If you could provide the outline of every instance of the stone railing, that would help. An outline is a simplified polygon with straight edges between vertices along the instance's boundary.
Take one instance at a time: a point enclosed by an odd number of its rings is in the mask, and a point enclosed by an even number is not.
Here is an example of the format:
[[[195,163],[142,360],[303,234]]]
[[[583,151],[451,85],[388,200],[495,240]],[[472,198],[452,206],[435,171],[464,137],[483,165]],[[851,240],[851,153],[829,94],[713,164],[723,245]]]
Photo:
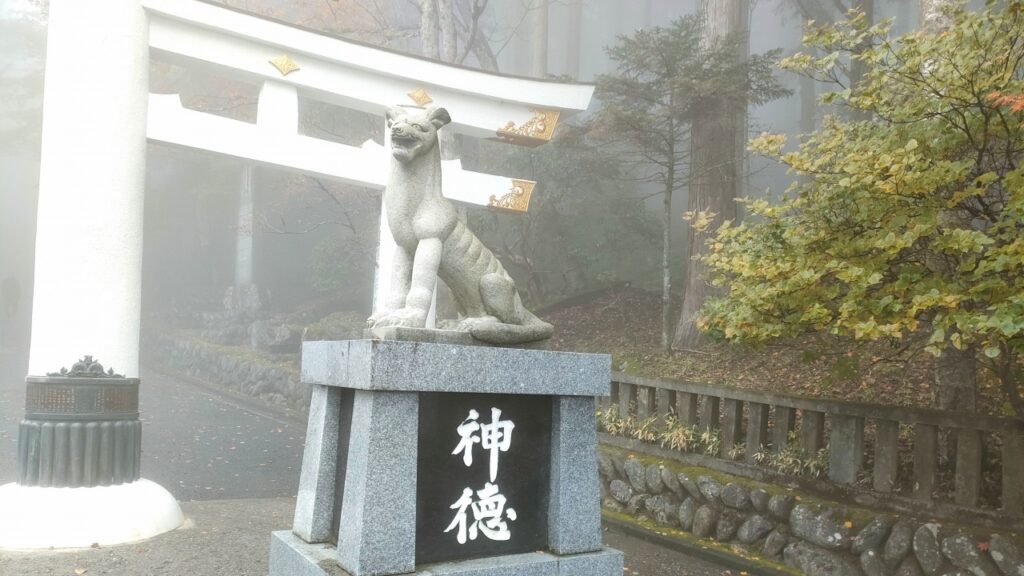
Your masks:
[[[669,380],[644,378],[615,372],[610,396],[603,399],[602,408],[617,407],[619,417],[660,426],[671,414],[682,426],[696,426],[699,431],[711,431],[717,440],[711,449],[690,456],[701,464],[751,477],[780,476],[764,464],[764,456],[795,448],[804,455],[828,455],[822,474],[827,480],[806,479],[804,483],[825,491],[842,493],[857,500],[906,512],[917,512],[1021,530],[1024,525],[1024,421],[928,409],[827,400]],[[605,441],[634,449],[638,443],[603,435]],[[653,451],[666,455],[669,451],[652,446]],[[983,467],[986,459],[1000,464]]]

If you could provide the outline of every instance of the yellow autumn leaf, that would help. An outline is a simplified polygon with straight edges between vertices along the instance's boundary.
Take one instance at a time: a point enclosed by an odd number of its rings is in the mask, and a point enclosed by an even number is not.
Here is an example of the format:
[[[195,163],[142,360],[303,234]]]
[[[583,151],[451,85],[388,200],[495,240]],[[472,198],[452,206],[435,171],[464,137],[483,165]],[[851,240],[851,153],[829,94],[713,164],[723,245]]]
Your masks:
[[[701,211],[686,211],[683,215],[683,220],[688,221],[693,229],[698,232],[703,232],[711,225],[717,213],[707,210],[703,210]]]

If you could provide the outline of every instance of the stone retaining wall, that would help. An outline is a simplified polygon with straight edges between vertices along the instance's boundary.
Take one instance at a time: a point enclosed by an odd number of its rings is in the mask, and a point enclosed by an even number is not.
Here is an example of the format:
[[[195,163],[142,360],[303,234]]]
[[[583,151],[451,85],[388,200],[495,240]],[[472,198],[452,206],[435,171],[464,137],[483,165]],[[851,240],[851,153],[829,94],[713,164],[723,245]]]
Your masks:
[[[253,352],[250,348],[214,344],[180,334],[167,334],[154,337],[147,355],[147,363],[155,367],[217,385],[273,403],[300,410],[309,409],[309,386],[301,385],[297,355],[273,355]]]
[[[908,576],[927,575],[1024,576],[1024,544],[1019,537],[978,531],[903,517],[877,515],[858,509],[801,500],[800,496],[787,493],[772,493],[760,487],[724,480],[721,476],[697,475],[675,470],[673,466],[638,458],[620,451],[604,449],[598,454],[603,508],[726,544],[735,551],[781,563],[811,576]]]

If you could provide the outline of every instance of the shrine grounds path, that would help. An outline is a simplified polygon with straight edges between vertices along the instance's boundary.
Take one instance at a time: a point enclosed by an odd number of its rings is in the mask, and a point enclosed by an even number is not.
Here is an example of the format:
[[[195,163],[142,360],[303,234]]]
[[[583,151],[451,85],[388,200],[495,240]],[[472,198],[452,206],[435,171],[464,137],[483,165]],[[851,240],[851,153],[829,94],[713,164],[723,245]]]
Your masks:
[[[143,423],[143,476],[167,488],[180,501],[187,519],[185,528],[136,544],[61,552],[0,552],[0,576],[138,576],[161,575],[220,576],[266,576],[270,531],[290,528],[298,479],[305,428],[304,415],[265,404],[255,399],[235,396],[188,381],[143,369],[140,405]],[[605,543],[626,553],[626,576],[705,576],[736,575],[740,572],[612,530],[605,530]],[[24,355],[0,350],[0,485],[14,480],[18,421],[23,417],[25,361]]]

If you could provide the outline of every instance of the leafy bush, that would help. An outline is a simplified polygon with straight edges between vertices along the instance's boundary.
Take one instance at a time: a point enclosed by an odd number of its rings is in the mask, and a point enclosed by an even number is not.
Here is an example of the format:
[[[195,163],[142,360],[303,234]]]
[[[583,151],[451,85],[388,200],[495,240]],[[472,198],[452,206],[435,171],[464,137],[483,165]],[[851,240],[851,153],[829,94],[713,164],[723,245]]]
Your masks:
[[[784,67],[825,81],[839,82],[842,59],[850,58],[868,70],[854,89],[841,85],[824,99],[856,110],[855,119],[825,117],[821,130],[805,136],[794,151],[782,135],[765,134],[751,142],[751,148],[779,161],[801,176],[777,204],[759,198],[745,201],[751,218],[742,223],[724,223],[708,244],[707,262],[713,284],[729,288],[726,296],[708,302],[699,321],[703,329],[731,341],[760,342],[810,331],[827,331],[860,339],[911,341],[937,355],[965,351],[997,375],[1019,416],[1024,416],[1019,357],[1024,351],[1024,113],[1014,96],[1024,93],[1024,0],[1010,0],[976,13],[953,7],[947,13],[951,25],[937,32],[923,31],[890,40],[886,23],[868,27],[863,16],[813,29],[804,40],[825,55],[799,54],[784,61]]]

